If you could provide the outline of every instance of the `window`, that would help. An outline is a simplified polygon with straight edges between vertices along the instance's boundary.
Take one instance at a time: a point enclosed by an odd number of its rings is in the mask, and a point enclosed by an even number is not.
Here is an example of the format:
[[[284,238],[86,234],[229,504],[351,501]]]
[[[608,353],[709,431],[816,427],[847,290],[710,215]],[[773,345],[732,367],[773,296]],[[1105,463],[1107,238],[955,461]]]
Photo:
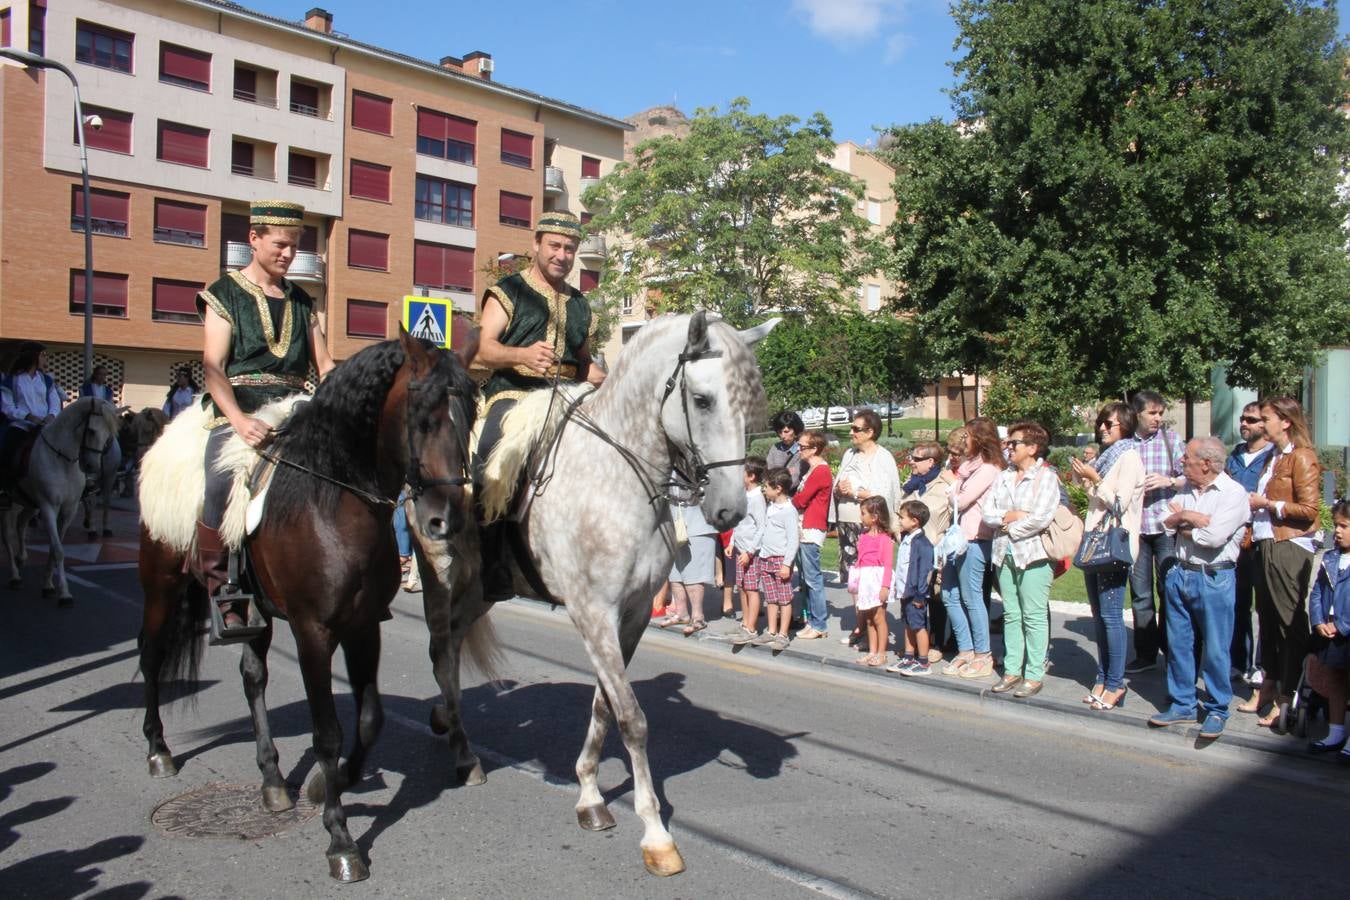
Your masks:
[[[579,275],[580,290],[584,293],[592,291],[598,287],[600,280],[600,273],[592,270],[581,269]]]
[[[356,160],[352,160],[350,166],[349,192],[351,196],[387,202],[390,200],[390,167]]]
[[[205,288],[204,283],[155,278],[152,283],[152,320],[194,324],[200,324],[201,320],[197,310],[196,301],[197,294]]]
[[[318,231],[317,227],[310,225],[302,225],[300,239],[296,249],[301,252],[318,252]]]
[[[351,229],[349,233],[348,263],[349,267],[388,271],[388,235]]]
[[[866,201],[866,216],[869,223],[875,225],[881,225],[881,202],[870,199]]]
[[[621,303],[621,316],[629,316],[633,314],[635,306],[635,296],[630,294],[623,297]]]
[[[90,189],[90,223],[93,234],[128,237],[129,205],[129,194],[97,189]],[[71,231],[82,233],[84,229],[84,201],[82,185],[72,185],[72,204]]]
[[[207,168],[209,159],[209,130],[161,120],[158,124],[157,151],[157,158],[162,161],[202,168]]]
[[[39,55],[45,55],[45,30],[46,0],[32,0],[29,4],[29,51]]]
[[[581,178],[600,178],[600,159],[584,156],[582,157]]]
[[[154,207],[154,240],[158,242],[200,247],[205,247],[206,218],[207,206],[157,198]]]
[[[470,249],[417,241],[414,250],[414,281],[416,285],[433,288],[472,291],[474,283],[474,251]]]
[[[272,70],[259,69],[236,61],[234,69],[233,96],[238,100],[276,109],[277,101],[277,73]]]
[[[233,174],[251,177],[255,175],[255,148],[252,143],[236,139],[232,141],[231,154],[231,169]]]
[[[473,166],[475,159],[476,123],[470,120],[429,110],[418,109],[418,133],[416,149],[419,154],[429,155]]]
[[[160,46],[160,81],[202,91],[209,91],[210,87],[211,58],[210,54],[162,42]]]
[[[353,90],[351,108],[351,123],[353,128],[364,130],[386,135],[392,135],[392,100],[382,97]]]
[[[879,311],[881,307],[881,285],[870,283],[866,285],[866,307],[867,311],[872,312]]]
[[[382,302],[349,299],[347,303],[347,334],[352,337],[384,340],[387,336],[387,304]]]
[[[590,223],[593,217],[593,214],[586,212],[582,212],[579,216],[580,221],[582,225],[586,225]]]
[[[291,112],[314,117],[320,117],[320,89],[318,85],[292,79],[290,93],[290,108]]]
[[[312,188],[317,187],[317,159],[312,156],[292,150],[289,152],[288,173],[288,183],[293,185]]]
[[[101,130],[85,128],[85,144],[90,148],[130,154],[132,150],[132,114],[85,104],[83,110],[86,116],[97,115],[103,120],[103,126]],[[78,143],[78,133],[79,123],[74,124],[72,143]]]
[[[77,20],[76,29],[76,61],[99,67],[128,73],[132,73],[133,45],[135,35]]]
[[[124,274],[93,272],[93,315],[100,316],[126,318],[128,285],[128,276]],[[85,273],[83,269],[70,269],[70,313],[83,316],[85,304]]]
[[[500,195],[499,217],[502,224],[528,228],[530,224],[532,204],[532,198],[528,196],[502,191]]]
[[[418,175],[416,179],[415,198],[415,219],[469,228],[473,227],[473,208],[474,190],[473,186]]]
[[[11,10],[7,8],[0,11],[0,47],[11,47]]]
[[[504,129],[501,133],[501,162],[527,168],[532,167],[533,151],[533,136]]]

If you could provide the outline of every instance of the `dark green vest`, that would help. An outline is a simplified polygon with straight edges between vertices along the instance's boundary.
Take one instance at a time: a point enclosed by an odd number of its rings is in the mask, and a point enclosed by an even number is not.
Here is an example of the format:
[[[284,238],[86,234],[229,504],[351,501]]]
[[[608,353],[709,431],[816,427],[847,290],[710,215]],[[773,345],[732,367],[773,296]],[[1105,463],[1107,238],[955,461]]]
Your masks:
[[[232,326],[231,352],[225,370],[241,410],[250,414],[267,403],[304,390],[311,357],[311,328],[314,320],[313,301],[305,291],[290,281],[285,282],[285,305],[280,328],[275,331],[266,296],[261,289],[234,270],[197,295],[198,313],[204,317],[207,305]],[[203,396],[203,405],[220,416],[208,394]]]
[[[525,347],[542,340],[552,345],[561,363],[542,376],[525,366],[495,370],[483,388],[484,397],[489,399],[505,390],[517,392],[551,385],[555,376],[565,381],[576,381],[586,377],[580,366],[581,352],[593,328],[593,318],[589,303],[581,292],[569,286],[561,293],[555,291],[531,269],[508,276],[487,290],[487,296],[497,298],[508,316],[508,324],[499,339],[504,346]]]

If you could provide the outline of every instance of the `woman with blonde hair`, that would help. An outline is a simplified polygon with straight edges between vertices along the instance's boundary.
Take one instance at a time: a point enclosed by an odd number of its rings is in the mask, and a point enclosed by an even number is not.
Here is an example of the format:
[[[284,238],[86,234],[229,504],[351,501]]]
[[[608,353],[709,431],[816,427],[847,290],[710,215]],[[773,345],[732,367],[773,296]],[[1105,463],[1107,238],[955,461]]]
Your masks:
[[[1252,714],[1273,703],[1274,707],[1257,724],[1283,733],[1292,696],[1310,646],[1310,627],[1306,602],[1319,530],[1321,469],[1300,404],[1289,396],[1262,400],[1260,410],[1268,439],[1275,445],[1255,492],[1250,493],[1256,574],[1256,603],[1260,628],[1260,660],[1265,676],[1257,696],[1237,709]]]

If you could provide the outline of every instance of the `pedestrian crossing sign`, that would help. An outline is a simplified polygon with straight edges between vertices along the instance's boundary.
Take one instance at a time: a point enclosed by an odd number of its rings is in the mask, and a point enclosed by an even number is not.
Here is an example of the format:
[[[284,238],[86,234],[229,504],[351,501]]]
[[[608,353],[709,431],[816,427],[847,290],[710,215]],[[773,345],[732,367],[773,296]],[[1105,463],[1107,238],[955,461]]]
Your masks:
[[[410,295],[403,298],[403,308],[402,323],[411,336],[425,340],[446,350],[450,347],[452,302],[448,299],[444,299]]]

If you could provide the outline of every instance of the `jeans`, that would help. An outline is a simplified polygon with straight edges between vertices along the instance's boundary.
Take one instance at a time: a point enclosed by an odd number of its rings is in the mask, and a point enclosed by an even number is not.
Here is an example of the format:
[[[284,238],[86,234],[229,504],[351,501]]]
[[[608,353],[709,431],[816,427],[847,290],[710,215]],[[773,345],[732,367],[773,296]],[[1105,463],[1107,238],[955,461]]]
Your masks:
[[[1028,681],[1043,681],[1049,638],[1049,595],[1053,574],[1049,560],[1034,561],[1026,569],[1018,568],[1009,556],[998,569],[998,580],[1004,608],[1005,675],[1021,676]]]
[[[1130,575],[1130,582],[1134,623],[1134,644],[1136,658],[1152,662],[1159,652],[1167,652],[1166,625],[1164,611],[1166,602],[1163,596],[1167,574],[1175,563],[1175,537],[1165,533],[1140,535],[1139,551]],[[1158,605],[1155,613],[1155,575],[1158,588]]]
[[[948,619],[956,639],[959,652],[990,653],[988,612],[983,602],[983,586],[991,544],[990,539],[970,541],[966,552],[954,566],[949,562],[944,569],[942,599],[948,614]]]
[[[827,630],[828,622],[828,610],[825,598],[823,576],[820,566],[821,545],[802,542],[799,546],[798,561],[804,613],[810,626],[816,630],[823,632]]]
[[[1253,549],[1241,551],[1236,568],[1235,590],[1236,598],[1233,637],[1230,650],[1232,668],[1246,674],[1256,666],[1257,652],[1257,643],[1253,620],[1253,604],[1257,574],[1256,554]]]
[[[1207,715],[1214,714],[1226,721],[1232,694],[1229,670],[1229,649],[1233,631],[1235,574],[1233,569],[1206,572],[1189,570],[1178,565],[1171,568],[1166,578],[1166,616],[1170,645],[1167,661],[1168,690],[1173,711],[1180,713],[1194,712],[1197,701],[1195,685],[1196,675],[1194,649],[1197,639],[1202,643],[1201,672],[1209,698],[1203,705]]]
[[[408,525],[404,497],[401,493],[393,514],[393,526],[400,557],[408,557],[412,555],[411,537]]]
[[[1095,682],[1103,684],[1105,690],[1114,692],[1124,687],[1124,670],[1126,659],[1127,634],[1123,619],[1123,609],[1128,571],[1123,570],[1115,572],[1084,573],[1084,580],[1094,622],[1099,664]]]

